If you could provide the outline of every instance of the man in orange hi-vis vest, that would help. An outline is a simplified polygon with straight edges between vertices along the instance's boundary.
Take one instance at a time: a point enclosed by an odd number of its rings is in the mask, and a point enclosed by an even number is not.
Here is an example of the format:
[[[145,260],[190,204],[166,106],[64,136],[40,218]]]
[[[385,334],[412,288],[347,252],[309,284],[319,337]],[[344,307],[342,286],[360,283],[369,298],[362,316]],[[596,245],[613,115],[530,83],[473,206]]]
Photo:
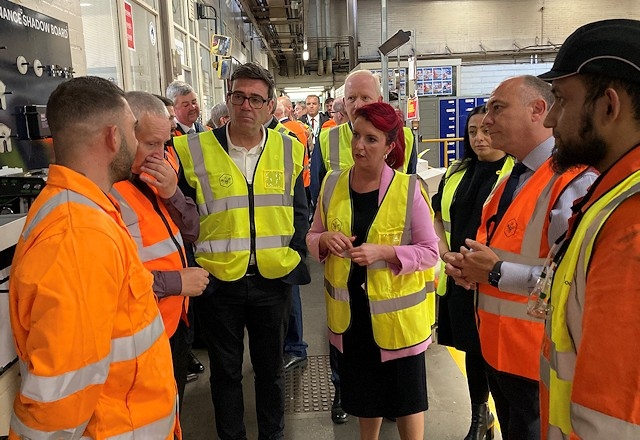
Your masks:
[[[123,91],[108,80],[91,76],[71,79],[59,85],[50,97],[47,106],[47,118],[54,141],[55,165],[51,165],[47,184],[30,209],[12,263],[10,293],[10,315],[22,379],[19,392],[15,399],[10,427],[9,439],[64,438],[148,438],[169,440],[181,437],[177,415],[177,397],[169,343],[152,288],[153,277],[140,260],[137,249],[116,207],[106,195],[114,183],[129,178],[137,144],[135,133],[136,119],[125,99]]]
[[[163,103],[150,93],[134,91],[126,93],[126,98],[138,122],[136,133],[138,145],[130,179],[115,183],[109,195],[118,203],[122,217],[137,246],[138,252],[144,265],[154,276],[153,290],[159,300],[158,304],[171,346],[174,371],[181,407],[187,378],[189,362],[189,326],[194,324],[188,320],[189,297],[199,296],[208,283],[208,272],[200,267],[188,267],[185,247],[196,241],[200,229],[198,212],[193,200],[185,196],[177,186],[178,180],[176,171],[165,155],[164,145],[171,138],[171,124],[168,111]]]
[[[556,240],[566,229],[573,201],[584,194],[596,177],[593,172],[582,173],[583,167],[561,174],[554,173],[549,164],[554,142],[551,131],[542,124],[553,100],[550,85],[533,76],[521,76],[504,80],[491,94],[484,120],[492,139],[493,147],[514,155],[517,161],[511,174],[498,183],[483,208],[481,224],[476,237],[469,237],[460,253],[450,252],[445,255],[446,271],[457,283],[469,288],[476,282],[478,294],[477,303],[478,325],[482,353],[487,363],[487,375],[505,440],[538,440],[540,436],[540,415],[538,389],[540,349],[544,330],[542,321],[527,315],[528,295],[542,269],[545,257]]]

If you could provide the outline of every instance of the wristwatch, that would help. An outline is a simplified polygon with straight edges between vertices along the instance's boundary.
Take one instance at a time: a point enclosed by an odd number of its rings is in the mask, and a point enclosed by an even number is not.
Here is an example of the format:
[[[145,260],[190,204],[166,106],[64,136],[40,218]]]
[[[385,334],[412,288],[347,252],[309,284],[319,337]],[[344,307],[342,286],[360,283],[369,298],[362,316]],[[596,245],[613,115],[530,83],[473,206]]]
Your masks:
[[[497,288],[501,277],[501,268],[503,261],[498,261],[493,267],[489,273],[488,278],[488,283],[492,286]]]

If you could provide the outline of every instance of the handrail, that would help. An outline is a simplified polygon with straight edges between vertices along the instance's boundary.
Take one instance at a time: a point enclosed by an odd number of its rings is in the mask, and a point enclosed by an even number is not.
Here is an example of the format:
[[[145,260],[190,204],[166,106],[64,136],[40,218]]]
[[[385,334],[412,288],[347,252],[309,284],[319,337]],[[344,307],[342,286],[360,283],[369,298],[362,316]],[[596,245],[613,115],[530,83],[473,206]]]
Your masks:
[[[425,139],[421,139],[420,142],[425,143],[431,143],[454,142],[463,141],[464,138],[460,137],[456,137],[454,138],[443,138]],[[449,157],[447,153],[448,150],[445,147],[444,152],[445,152],[444,157],[444,167],[447,168],[449,164]],[[421,154],[424,153],[423,151]],[[427,151],[429,150],[424,150]]]

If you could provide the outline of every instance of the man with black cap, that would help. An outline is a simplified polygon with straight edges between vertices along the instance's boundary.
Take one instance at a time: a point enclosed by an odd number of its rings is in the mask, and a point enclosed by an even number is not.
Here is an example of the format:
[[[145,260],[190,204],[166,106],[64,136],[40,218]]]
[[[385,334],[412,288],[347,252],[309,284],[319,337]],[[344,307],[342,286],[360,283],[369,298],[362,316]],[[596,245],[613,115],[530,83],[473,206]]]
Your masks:
[[[580,27],[562,45],[551,71],[539,77],[551,82],[556,101],[545,120],[545,125],[553,129],[555,145],[552,157],[554,168],[562,170],[581,165],[590,165],[602,173],[585,197],[576,202],[568,233],[563,245],[555,252],[547,274],[551,281],[550,288],[537,296],[536,311],[547,318],[541,365],[541,399],[544,439],[582,438],[623,440],[640,438],[640,350],[633,348],[640,337],[640,321],[637,316],[640,305],[640,283],[636,280],[640,269],[640,124],[640,20],[615,19],[596,22]]]

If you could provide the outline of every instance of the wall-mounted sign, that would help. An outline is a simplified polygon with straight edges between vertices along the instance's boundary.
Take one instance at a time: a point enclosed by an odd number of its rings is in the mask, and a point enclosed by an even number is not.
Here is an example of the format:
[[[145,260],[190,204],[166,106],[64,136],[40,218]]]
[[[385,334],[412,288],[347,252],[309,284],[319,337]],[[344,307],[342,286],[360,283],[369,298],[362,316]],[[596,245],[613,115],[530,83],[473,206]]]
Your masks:
[[[437,67],[417,67],[416,84],[416,92],[417,96],[434,96],[453,95],[453,66],[439,66]]]
[[[216,34],[212,36],[211,43],[210,51],[211,55],[219,56],[224,57],[230,56],[231,50],[231,37],[228,36]]]
[[[29,28],[62,38],[69,39],[69,33],[67,24],[32,10],[4,0],[0,3],[0,20],[4,20],[15,25],[23,26]]]
[[[418,120],[420,119],[419,114],[419,101],[417,97],[413,96],[407,99],[407,120]]]
[[[134,29],[133,19],[132,14],[132,6],[129,2],[124,2],[125,16],[125,25],[126,31],[127,47],[132,50],[135,50]]]
[[[406,79],[407,69],[405,68],[395,69],[389,68],[387,77],[390,90],[395,90],[399,92],[399,96],[404,97],[406,96],[407,89],[406,88]],[[371,72],[380,76],[381,81],[383,80],[380,69],[372,69]]]

